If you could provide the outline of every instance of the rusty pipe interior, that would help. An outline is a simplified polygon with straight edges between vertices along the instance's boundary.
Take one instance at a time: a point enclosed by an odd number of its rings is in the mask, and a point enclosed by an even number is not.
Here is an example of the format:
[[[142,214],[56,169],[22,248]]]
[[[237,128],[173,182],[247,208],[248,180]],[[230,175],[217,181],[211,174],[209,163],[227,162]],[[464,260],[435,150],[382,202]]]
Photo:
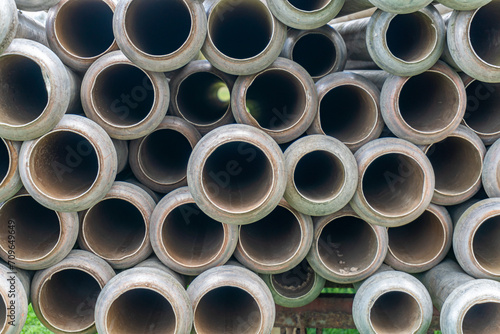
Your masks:
[[[477,80],[473,80],[466,88],[467,96],[467,108],[464,121],[467,126],[480,135],[500,135],[500,113],[498,113],[500,106],[500,85],[481,82]]]
[[[40,289],[39,296],[39,304],[40,310],[43,316],[50,325],[67,332],[77,332],[86,329],[94,324],[94,310],[96,301],[101,289],[101,287],[96,279],[87,272],[77,269],[64,269],[53,274],[48,280],[44,281]]]
[[[226,96],[230,93],[227,85],[223,79],[213,73],[207,72],[199,72],[192,74],[183,80],[179,87],[176,99],[179,111],[182,116],[191,123],[197,125],[209,125],[215,123],[224,117],[230,108],[230,99]]]
[[[306,89],[298,78],[291,72],[281,69],[270,69],[256,76],[256,77],[248,88],[246,94],[246,109],[259,124],[263,128],[275,131],[284,131],[294,126],[303,116],[305,111],[307,100],[307,96]]]
[[[27,124],[36,120],[45,110],[49,103],[47,87],[40,66],[34,61],[25,56],[17,55],[8,55],[0,58],[0,85],[2,88],[0,91],[0,122],[17,126]]]
[[[29,195],[23,195],[14,197],[4,203],[0,208],[0,219],[5,222],[12,220],[15,224],[15,255],[18,260],[27,261],[35,261],[43,258],[52,251],[59,241],[61,233],[61,228],[59,218],[56,212],[46,208],[37,202]],[[7,228],[0,230],[0,247],[4,253],[8,254],[9,248],[9,230]]]
[[[30,165],[33,166],[31,173],[39,190],[48,196],[62,200],[71,199],[80,196],[91,188],[99,174],[99,162],[95,149],[88,139],[81,135],[71,131],[60,130],[51,132],[39,139],[32,151],[30,158]]]
[[[104,121],[113,125],[126,127],[134,125],[143,121],[151,114],[155,103],[154,88],[151,80],[145,72],[133,65],[125,64],[115,64],[105,68],[96,76],[91,93],[92,102],[95,109],[98,114]]]
[[[254,223],[240,226],[239,237],[239,241],[242,251],[253,261],[260,264],[271,265],[278,265],[287,261],[295,255],[301,243],[303,232],[297,217],[289,210],[282,206],[278,206],[266,217]]]
[[[289,4],[298,9],[302,11],[309,12],[319,11],[320,10],[324,8],[330,3],[333,1],[331,0],[286,0]]]
[[[396,216],[403,216],[413,211],[421,203],[424,189],[425,177],[422,167],[412,158],[403,154],[390,153],[377,157],[367,168],[362,179],[362,190],[366,201],[373,209],[385,215]]]
[[[500,275],[500,262],[498,255],[500,252],[500,245],[498,241],[500,237],[500,216],[493,216],[481,223],[474,234],[472,243],[472,255],[483,269],[495,275]]]
[[[321,77],[331,72],[337,60],[337,51],[335,45],[330,38],[323,34],[319,33],[310,33],[302,36],[294,43],[292,54],[290,58],[305,68],[308,73],[314,78]]]
[[[500,14],[500,3],[493,1],[491,3],[478,9],[470,22],[469,33],[470,44],[478,58],[488,64],[495,66],[500,66],[500,55],[498,51],[498,43],[500,27],[500,23],[497,18]]]
[[[184,0],[161,1],[163,0],[135,0],[131,2],[126,11],[125,22],[125,29],[126,33],[133,45],[143,53],[154,56],[158,56],[171,54],[178,50],[188,39],[193,25],[192,16]]]
[[[467,311],[462,322],[462,332],[465,334],[493,334],[498,333],[498,328],[500,328],[500,303],[496,302],[484,302],[475,304],[469,309]]]
[[[305,259],[299,264],[299,265],[292,269],[283,273],[271,275],[271,283],[276,292],[287,298],[298,298],[305,295],[313,288],[316,278],[315,272]]]
[[[370,311],[370,319],[372,326],[376,333],[392,334],[405,333],[413,333],[419,328],[422,317],[422,313],[420,305],[414,297],[404,291],[391,291],[383,294],[377,298]]]
[[[265,199],[272,189],[270,188],[273,183],[273,171],[272,162],[266,154],[258,147],[248,142],[235,141],[223,144],[217,147],[205,161],[202,172],[203,184],[207,197],[212,203],[225,210],[232,212],[246,212],[260,205]]]
[[[148,333],[174,333],[176,326],[176,317],[172,305],[164,296],[157,292],[147,288],[134,288],[126,291],[113,301],[110,306],[106,316],[106,329],[108,334],[125,334]]]
[[[173,209],[164,220],[161,231],[162,244],[166,251],[173,260],[187,267],[199,267],[207,264],[221,252],[224,244],[225,232],[222,224],[214,220],[201,211],[195,203],[187,203]]]
[[[228,286],[221,286],[211,290],[202,296],[194,312],[194,327],[198,333],[215,333],[238,334],[250,334],[257,333],[261,325],[262,311],[253,296],[248,292],[238,287]]]
[[[257,0],[249,1],[244,1],[222,0],[213,9],[209,16],[208,23],[208,36],[212,41],[217,50],[229,58],[238,59],[246,59],[258,56],[266,49],[270,42],[274,31],[273,17],[265,4]]]
[[[6,178],[8,173],[11,166],[11,162],[12,158],[8,147],[7,144],[4,139],[2,139],[0,145],[0,184],[2,184]]]
[[[146,221],[138,208],[132,203],[126,200],[117,198],[106,198],[93,206],[86,212],[82,222],[82,236],[92,251],[101,257],[108,260],[119,260],[135,254],[142,246],[146,241]]]
[[[377,122],[378,114],[378,108],[377,103],[368,91],[359,86],[346,84],[334,88],[324,95],[320,102],[319,113],[321,128],[326,135],[332,136],[345,143],[354,144],[361,142],[371,134]]]
[[[113,15],[113,9],[105,2],[101,0],[80,0],[78,1],[69,1],[59,8],[54,24],[55,28],[55,37],[63,48],[74,56],[80,58],[92,58],[100,56],[110,49],[114,41],[114,37],[112,25]]]

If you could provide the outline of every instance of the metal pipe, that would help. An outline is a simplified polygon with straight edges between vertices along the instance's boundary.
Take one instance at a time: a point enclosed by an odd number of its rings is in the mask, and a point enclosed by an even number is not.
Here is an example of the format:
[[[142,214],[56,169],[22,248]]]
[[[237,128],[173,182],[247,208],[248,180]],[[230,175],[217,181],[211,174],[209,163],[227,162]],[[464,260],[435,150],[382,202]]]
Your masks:
[[[69,212],[81,211],[90,207],[104,197],[111,187],[116,174],[117,164],[116,151],[111,140],[104,130],[92,121],[83,117],[74,115],[65,115],[57,126],[50,132],[35,140],[23,142],[20,155],[20,173],[21,179],[26,189],[35,200],[45,206],[56,211]]]
[[[480,81],[492,83],[500,82],[500,61],[498,43],[498,32],[500,28],[500,24],[497,19],[500,14],[500,1],[494,0],[483,6],[475,10],[465,11],[454,11],[449,19],[447,32],[448,48],[451,56],[460,69],[470,76]]]
[[[483,186],[485,190],[489,197],[500,197],[500,138],[490,147],[485,157],[483,170],[482,179]]]
[[[238,242],[234,255],[237,260],[246,267],[257,273],[266,274],[278,274],[290,270],[298,265],[305,258],[311,247],[313,240],[313,223],[311,217],[298,212],[283,199],[282,199],[277,207],[266,217],[254,223],[240,226]]]
[[[347,0],[340,13],[339,16],[347,15],[371,8],[375,6],[386,12],[400,14],[406,14],[415,12],[421,9],[430,4],[433,0],[418,0],[409,2],[404,0]]]
[[[440,326],[443,334],[474,334],[478,333],[482,334],[497,333],[500,327],[500,283],[495,281],[482,279],[476,280],[465,274],[459,266],[451,260],[446,260],[425,273],[418,276],[429,292],[433,301],[434,305],[440,312]]]
[[[424,150],[432,165],[434,170],[436,180],[435,191],[432,202],[439,205],[456,205],[464,202],[471,198],[480,190],[482,184],[481,179],[483,167],[483,161],[486,153],[486,149],[480,138],[471,129],[461,125],[445,139],[441,141],[428,146]]]
[[[156,204],[157,203],[162,199],[163,195],[164,194],[160,194],[152,190],[143,184],[138,180],[134,177],[133,176],[125,179],[124,182],[130,183],[135,185],[139,187],[145,191],[152,197]]]
[[[23,270],[16,268],[2,261],[0,263],[0,275],[4,278],[0,282],[0,332],[4,334],[17,334],[21,333],[27,319],[29,302],[31,274]]]
[[[34,311],[37,317],[43,325],[53,332],[64,333],[92,334],[96,332],[95,317],[95,305],[99,294],[103,288],[115,275],[113,269],[103,260],[89,252],[74,249],[66,258],[53,266],[35,273],[31,287],[31,299]]]
[[[295,62],[285,58],[278,58],[271,65],[261,72],[251,75],[238,77],[233,88],[231,98],[231,107],[234,117],[238,123],[251,125],[263,131],[273,138],[279,144],[295,140],[308,129],[315,117],[318,106],[317,92],[313,80],[305,69]]]
[[[275,319],[275,306],[271,293],[262,279],[250,270],[234,265],[228,265],[209,269],[194,279],[187,289],[188,294],[191,300],[194,313],[194,330],[198,333],[215,333],[238,334],[245,333],[266,334],[271,332]]]
[[[40,11],[44,11],[56,5],[60,0],[15,0],[17,7],[21,10],[29,11],[33,12]]]
[[[197,56],[205,40],[207,32],[207,18],[201,1],[181,0],[166,1],[156,0],[125,0],[118,2],[113,19],[113,30],[117,43],[121,50],[133,63],[146,70],[154,72],[168,72],[179,68],[185,65]]]
[[[378,10],[369,18],[342,23],[332,25],[342,36],[346,42],[348,53],[348,59],[357,60],[373,61],[380,67],[390,73],[400,76],[410,76],[420,74],[434,65],[441,55],[445,46],[446,31],[443,19],[434,6],[430,5],[415,12],[407,14],[395,14]]]
[[[121,51],[114,51],[103,56],[93,63],[85,74],[82,82],[81,97],[83,108],[86,115],[97,123],[113,138],[123,140],[131,140],[140,138],[149,134],[160,125],[166,114],[169,106],[170,97],[168,80],[163,73],[157,73],[141,69],[127,59]]]
[[[50,49],[34,41],[23,39],[15,39],[0,57],[0,84],[3,88],[0,92],[0,136],[6,139],[22,141],[38,138],[54,128],[66,112],[78,103],[79,80],[74,73],[70,72]]]
[[[0,203],[1,203],[8,199],[18,192],[21,188],[22,184],[19,173],[19,152],[22,144],[19,142],[12,141],[1,138],[0,147]]]
[[[442,4],[446,6],[455,10],[464,11],[473,10],[483,6],[489,3],[492,0],[435,0]]]
[[[51,48],[66,65],[80,72],[85,72],[93,62],[103,55],[111,51],[118,49],[113,32],[112,26],[113,16],[116,4],[116,0],[61,0],[58,4],[50,9],[46,23],[47,38]]]
[[[178,281],[176,277],[171,275],[171,270],[157,263],[155,264],[147,263],[122,272],[109,281],[100,293],[95,306],[96,328],[99,333],[108,334],[164,333],[185,334],[191,331],[193,320],[193,312],[189,298],[183,286]]]
[[[362,219],[370,223],[390,227],[402,226],[415,220],[423,213],[430,203],[434,193],[435,183],[435,177],[430,161],[418,147],[408,142],[398,138],[380,138],[366,144],[354,154],[358,164],[359,180],[356,192],[351,202],[351,206]]]
[[[431,203],[424,213],[414,221],[403,226],[388,228],[388,252],[384,262],[395,269],[409,273],[419,273],[430,269],[442,261],[446,256],[452,245],[453,231],[453,222],[446,208]]]
[[[289,29],[287,35],[284,47],[280,56],[293,60],[304,68],[315,81],[331,73],[342,71],[345,67],[347,60],[347,50],[346,45],[341,35],[329,25],[325,25],[321,27],[311,30],[301,30]]]
[[[262,71],[274,62],[282,50],[286,37],[286,26],[275,18],[264,0],[205,0],[204,4],[208,18],[208,28],[207,37],[202,48],[203,55],[215,67],[226,73],[237,75],[249,75]]]
[[[405,77],[391,76],[386,80],[381,92],[380,102],[382,115],[386,124],[393,133],[399,137],[418,145],[427,145],[443,140],[456,130],[464,116],[467,103],[467,97],[464,85],[459,75],[443,62],[439,61],[430,69],[419,75],[411,77]]]
[[[157,205],[151,217],[150,236],[154,252],[163,263],[177,272],[187,275],[198,275],[211,268],[225,264],[233,254],[238,242],[238,229],[236,225],[223,224],[209,217],[199,209],[187,187],[182,187],[167,194]]]
[[[316,85],[319,101],[319,109],[311,126],[307,131],[308,134],[321,134],[331,136],[343,142],[350,150],[355,151],[368,142],[379,137],[382,131],[384,125],[379,106],[380,92],[378,88],[368,80],[361,76],[356,74],[345,72],[331,74],[318,81]]]
[[[305,259],[296,266],[285,272],[277,274],[266,274],[260,275],[270,290],[272,294],[275,304],[290,308],[295,308],[307,305],[315,300],[319,296],[325,285],[326,280],[314,271]]]
[[[235,122],[230,106],[230,95],[234,84],[235,78],[217,69],[206,60],[197,60],[191,62],[183,68],[175,72],[169,82],[170,88],[170,110],[174,116],[181,117],[191,124],[203,135],[220,126]]]
[[[12,234],[15,234],[15,261],[15,266],[22,269],[31,270],[41,270],[54,265],[66,257],[73,248],[77,239],[79,224],[78,215],[74,212],[57,212],[46,208],[37,202],[23,190],[0,205],[0,219],[5,222],[5,227],[0,232],[0,257],[6,261],[12,260],[11,252]]]
[[[336,17],[344,5],[345,0],[268,0],[267,4],[275,17],[287,26],[301,30],[306,30],[315,29],[323,26]]]
[[[123,140],[112,139],[113,144],[115,148],[117,155],[117,174],[123,171],[128,165],[128,157],[129,155],[128,142]]]
[[[194,149],[188,162],[187,177],[189,189],[200,209],[213,219],[229,224],[247,224],[260,220],[269,214],[279,203],[283,196],[286,185],[286,179],[284,157],[280,148],[274,140],[261,130],[247,125],[237,124],[222,126],[212,131],[203,137]]]
[[[181,118],[172,116],[166,116],[154,131],[143,137],[130,142],[129,162],[132,170],[136,178],[142,183],[153,190],[162,193],[167,193],[177,188],[187,185],[187,173],[188,161],[193,150],[197,144],[201,137],[197,130],[190,124]]]
[[[17,25],[15,38],[19,38],[28,39],[39,43],[49,47],[46,32],[44,25],[40,22],[22,12],[23,11],[18,11],[17,16],[18,16],[19,24]]]
[[[168,267],[163,264],[154,254],[147,259],[136,265],[134,268],[154,268],[159,269],[167,273],[178,281],[184,289],[185,289],[187,285],[186,282],[186,277],[174,271]]]
[[[371,225],[360,218],[348,205],[341,210],[330,215],[317,218],[314,222],[314,241],[307,259],[312,268],[320,275],[329,281],[340,283],[353,283],[365,279],[377,271],[382,264],[387,253],[388,241],[387,229],[381,226]]]

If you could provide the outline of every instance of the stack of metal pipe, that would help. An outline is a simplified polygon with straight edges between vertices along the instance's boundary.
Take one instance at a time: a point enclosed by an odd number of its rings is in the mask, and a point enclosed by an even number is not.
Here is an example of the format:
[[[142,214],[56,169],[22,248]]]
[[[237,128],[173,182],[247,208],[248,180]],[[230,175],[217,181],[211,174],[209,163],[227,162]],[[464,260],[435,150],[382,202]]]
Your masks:
[[[150,333],[270,334],[275,324],[275,305],[293,308],[308,305],[320,295],[326,281],[356,286],[352,315],[359,333],[427,333],[435,306],[440,312],[441,333],[500,333],[500,20],[500,0],[303,0],[1,0],[0,5],[0,253],[0,333],[20,333],[26,320],[29,301],[42,324],[55,333],[145,334]]]

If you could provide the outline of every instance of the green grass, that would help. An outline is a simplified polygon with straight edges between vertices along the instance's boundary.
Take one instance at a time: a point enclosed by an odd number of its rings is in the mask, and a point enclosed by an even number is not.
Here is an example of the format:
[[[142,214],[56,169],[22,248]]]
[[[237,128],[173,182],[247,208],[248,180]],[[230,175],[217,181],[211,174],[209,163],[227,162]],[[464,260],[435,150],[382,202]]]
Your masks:
[[[54,333],[50,331],[41,324],[35,314],[32,308],[32,307],[31,303],[29,306],[29,310],[27,318],[26,323],[21,332],[21,334],[51,334]]]

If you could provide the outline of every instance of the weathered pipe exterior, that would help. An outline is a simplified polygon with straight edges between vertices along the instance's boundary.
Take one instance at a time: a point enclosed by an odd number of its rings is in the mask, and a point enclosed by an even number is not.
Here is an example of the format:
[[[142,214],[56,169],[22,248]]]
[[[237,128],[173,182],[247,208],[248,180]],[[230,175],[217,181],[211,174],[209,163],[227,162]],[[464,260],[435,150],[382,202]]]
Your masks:
[[[414,221],[408,224],[398,227],[388,228],[388,252],[384,262],[394,269],[409,273],[416,273],[423,272],[432,268],[443,260],[446,256],[452,245],[453,231],[453,222],[446,208],[431,203],[424,213]]]
[[[78,93],[80,82],[76,75],[67,69],[60,60],[50,49],[39,43],[25,39],[15,39],[0,57],[0,83],[4,88],[0,93],[0,136],[7,139],[22,141],[35,139],[47,133],[57,125],[65,113],[79,102],[79,97]]]
[[[433,312],[432,300],[423,284],[414,277],[404,272],[395,271],[385,266],[359,284],[355,284],[357,290],[354,297],[352,311],[353,319],[357,329],[362,333],[376,334],[381,333],[405,333],[426,334],[431,323]]]
[[[316,83],[316,88],[318,92],[319,108],[315,118],[307,132],[308,135],[319,134],[331,136],[336,138],[345,144],[350,150],[354,152],[366,143],[379,137],[382,132],[384,124],[380,111],[380,90],[369,80],[357,74],[348,72],[340,72],[327,75]],[[352,117],[344,118],[347,109]],[[343,108],[338,108],[339,104]]]
[[[21,149],[20,158],[21,163],[19,168],[21,179],[26,189],[35,200],[43,205],[56,211],[69,212],[81,211],[87,209],[104,197],[111,187],[117,171],[117,157],[115,148],[110,138],[104,130],[92,121],[81,116],[71,115],[65,115],[57,126],[50,132],[35,140],[24,142]]]
[[[313,244],[307,258],[310,265],[319,275],[330,281],[344,284],[358,282],[370,276],[382,265],[387,253],[388,241],[387,229],[381,226],[371,225],[363,220],[348,206],[334,214],[314,219],[314,235]]]
[[[488,151],[485,157],[482,178],[483,185],[485,190],[489,197],[500,197],[500,138],[493,145],[489,147]]]
[[[96,332],[95,318],[95,304],[99,294],[108,281],[116,275],[113,269],[103,260],[89,252],[74,249],[65,259],[51,267],[35,273],[31,287],[31,299],[34,311],[37,317],[43,325],[53,332],[59,334],[69,333],[82,334],[92,334]]]
[[[148,263],[143,266],[139,265],[136,267],[122,272],[111,279],[100,293],[95,306],[96,322],[96,328],[99,333],[108,334],[142,333],[151,332],[152,327],[157,333],[171,333],[180,334],[189,333],[192,327],[193,319],[193,312],[190,300],[183,286],[171,272],[168,268],[160,265]]]
[[[0,147],[0,197],[0,203],[10,198],[14,195],[21,189],[22,185],[19,173],[19,153],[21,146],[21,142],[12,141],[1,138]]]
[[[189,159],[187,171],[187,178],[189,189],[200,209],[215,220],[230,224],[247,224],[260,220],[269,214],[278,205],[284,194],[286,185],[286,173],[283,153],[275,141],[268,135],[262,131],[247,125],[237,124],[219,127],[203,137],[194,149]]]
[[[228,265],[210,269],[195,278],[188,288],[187,292],[191,300],[194,313],[194,330],[198,333],[219,333],[234,334],[245,333],[266,334],[271,332],[274,324],[276,311],[272,295],[265,283],[259,276],[247,269],[234,265]],[[227,302],[221,304],[221,299]]]
[[[99,58],[86,72],[82,82],[81,97],[83,108],[87,117],[99,124],[113,139],[132,140],[144,137],[149,134],[160,125],[166,115],[170,100],[170,93],[168,81],[164,74],[143,70],[134,64],[120,51],[114,51]]]
[[[306,30],[315,29],[323,26],[336,17],[344,5],[345,0],[311,0],[306,2],[293,0],[267,0],[267,3],[270,9],[276,18],[288,26],[297,29]]]
[[[334,72],[341,72],[345,68],[347,60],[347,47],[341,35],[332,27],[328,25],[323,26],[312,30],[302,30],[288,29],[287,38],[280,56],[290,59],[296,62],[307,70],[314,81],[318,80],[327,75]]]
[[[3,260],[8,261],[11,242],[10,229],[15,230],[15,265],[19,268],[29,270],[41,270],[54,265],[64,259],[73,248],[77,239],[79,226],[79,220],[76,212],[56,212],[44,207],[33,199],[26,191],[23,190],[0,205],[0,219],[5,223],[5,227],[0,234],[0,256]]]
[[[435,0],[438,2],[448,7],[456,10],[463,11],[473,10],[483,6],[492,1],[490,0]]]
[[[170,110],[174,116],[181,117],[191,124],[203,135],[223,125],[234,123],[234,118],[230,106],[230,98],[227,100],[219,95],[221,91],[227,91],[231,92],[236,78],[217,69],[206,60],[197,60],[191,62],[181,69],[173,73],[169,83],[170,87]],[[193,100],[193,96],[198,97]]]
[[[20,269],[14,268],[2,261],[0,263],[0,274],[4,279],[0,280],[0,306],[2,309],[2,315],[0,318],[0,332],[3,334],[17,334],[21,333],[26,321],[29,310],[28,311],[30,291],[31,275],[29,272]],[[13,295],[12,291],[16,291]],[[12,310],[12,302],[14,306]]]
[[[281,52],[286,38],[287,30],[286,26],[274,17],[267,5],[265,0],[247,0],[243,1],[225,0],[206,0],[203,4],[206,10],[208,18],[208,28],[207,37],[201,50],[206,59],[215,67],[226,73],[237,75],[249,75],[262,71],[274,62]]]
[[[250,125],[263,131],[273,138],[278,144],[290,142],[301,136],[310,126],[316,115],[318,107],[318,97],[316,88],[311,77],[305,69],[294,61],[280,57],[263,71],[252,75],[238,77],[233,88],[231,98],[231,106],[234,117],[238,123]]]
[[[420,74],[433,66],[440,57],[445,46],[446,32],[444,21],[434,6],[430,5],[410,14],[400,15],[377,10],[371,17],[332,25],[342,36],[346,42],[348,53],[348,59],[357,60],[372,60],[381,68],[395,75],[402,76],[410,76]],[[420,38],[408,39],[407,35],[412,32]]]
[[[491,280],[479,279],[475,279],[464,273],[458,264],[448,259],[430,270],[417,276],[425,286],[429,292],[435,306],[440,312],[440,326],[443,334],[496,333],[500,327],[500,283]]]
[[[122,140],[112,139],[113,144],[115,148],[117,156],[117,174],[123,171],[128,165],[128,158],[129,154],[128,141]]]
[[[43,11],[47,10],[53,6],[55,6],[60,0],[15,0],[17,7],[21,10],[36,12],[37,11]]]
[[[211,268],[225,264],[233,254],[238,242],[238,226],[220,223],[209,217],[199,209],[187,187],[182,187],[167,194],[158,204],[154,210],[151,219],[150,236],[153,249],[158,258],[167,266],[180,273],[193,276],[198,275]]]
[[[413,1],[399,0],[346,0],[346,3],[343,7],[339,15],[339,16],[351,14],[357,12],[371,8],[375,6],[386,12],[398,14],[406,14],[414,12],[419,10],[430,4],[433,0],[417,0]]]

